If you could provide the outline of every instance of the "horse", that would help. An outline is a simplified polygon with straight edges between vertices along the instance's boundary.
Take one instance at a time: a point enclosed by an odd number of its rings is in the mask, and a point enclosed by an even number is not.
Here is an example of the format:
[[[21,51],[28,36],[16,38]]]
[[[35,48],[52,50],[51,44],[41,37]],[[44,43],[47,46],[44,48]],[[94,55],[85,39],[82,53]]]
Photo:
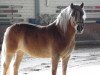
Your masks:
[[[86,17],[86,15],[84,9],[84,3],[78,5],[71,3],[71,4],[60,12],[56,18],[56,20],[48,25],[44,26],[31,24],[27,23],[17,23],[12,25],[7,28],[4,34],[4,36],[2,46],[1,58],[2,66],[2,75],[7,75],[8,73],[11,75],[18,75],[18,69],[20,65],[21,59],[22,61],[23,56],[25,53],[31,55],[32,57],[41,58],[51,58],[52,66],[52,75],[56,75],[58,63],[60,58],[62,59],[62,75],[66,75],[67,68],[69,59],[73,50],[75,46],[75,36],[76,34],[80,34],[83,32],[84,28],[84,21]],[[10,65],[12,66],[9,66]]]

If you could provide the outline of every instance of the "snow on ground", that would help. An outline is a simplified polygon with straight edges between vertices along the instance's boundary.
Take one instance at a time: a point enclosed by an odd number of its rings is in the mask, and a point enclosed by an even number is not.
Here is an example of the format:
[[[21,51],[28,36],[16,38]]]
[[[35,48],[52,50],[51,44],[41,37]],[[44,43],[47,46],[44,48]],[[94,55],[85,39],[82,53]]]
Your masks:
[[[68,65],[68,74],[66,75],[100,75],[100,48],[79,48],[73,52]],[[21,63],[19,71],[19,75],[51,75],[51,59],[49,58],[41,59],[43,58],[39,59],[41,58],[32,58],[27,55],[25,55]],[[61,70],[62,72],[61,67],[61,61],[59,61],[58,70],[57,75],[61,75],[62,74]],[[1,65],[0,67],[0,73],[1,71]]]

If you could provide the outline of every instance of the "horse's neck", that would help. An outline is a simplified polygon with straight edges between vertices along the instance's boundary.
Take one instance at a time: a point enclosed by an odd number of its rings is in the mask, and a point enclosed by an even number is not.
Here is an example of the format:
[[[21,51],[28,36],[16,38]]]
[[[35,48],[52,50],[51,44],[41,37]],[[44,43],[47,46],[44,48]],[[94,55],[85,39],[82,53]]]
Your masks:
[[[74,27],[71,23],[71,21],[69,21],[67,27],[67,29],[65,33],[66,38],[69,38],[69,40],[75,40],[75,28]]]
[[[56,19],[55,21],[49,24],[48,26],[51,25],[56,25]]]
[[[59,31],[60,34],[66,38],[70,38],[70,39],[74,37],[75,37],[75,28],[70,24],[72,24],[70,20],[69,21],[65,27],[67,27],[65,32],[64,30],[63,30],[60,25],[56,25],[56,21],[55,21],[49,25],[52,26],[54,26],[52,27],[56,26],[58,31]]]

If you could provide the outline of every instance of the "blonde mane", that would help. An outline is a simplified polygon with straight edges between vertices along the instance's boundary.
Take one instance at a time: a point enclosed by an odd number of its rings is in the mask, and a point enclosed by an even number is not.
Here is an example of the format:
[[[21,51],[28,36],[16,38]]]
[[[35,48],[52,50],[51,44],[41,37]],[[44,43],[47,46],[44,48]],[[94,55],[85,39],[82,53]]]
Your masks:
[[[57,17],[56,21],[56,25],[59,25],[62,30],[64,30],[65,33],[67,29],[67,24],[70,18],[72,10],[71,9],[69,5],[68,7],[67,7],[61,11],[61,12]]]
[[[66,32],[67,28],[67,24],[68,26],[67,22],[68,23],[71,16],[73,10],[72,10],[70,6],[67,7],[61,11],[62,12],[58,15],[56,20],[54,21],[56,21],[56,25],[59,25],[61,29],[65,32]],[[83,13],[84,13],[83,18],[85,21],[86,17],[86,14],[84,10],[84,7],[83,9]]]

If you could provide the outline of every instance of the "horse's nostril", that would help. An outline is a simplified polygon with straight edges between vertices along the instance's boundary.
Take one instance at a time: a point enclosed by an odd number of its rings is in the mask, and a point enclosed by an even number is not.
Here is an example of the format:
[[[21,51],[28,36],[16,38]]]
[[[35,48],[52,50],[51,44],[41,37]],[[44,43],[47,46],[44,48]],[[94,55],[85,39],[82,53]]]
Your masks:
[[[80,30],[80,26],[77,26],[77,30]]]
[[[80,33],[83,29],[83,26],[77,26],[77,29]]]

